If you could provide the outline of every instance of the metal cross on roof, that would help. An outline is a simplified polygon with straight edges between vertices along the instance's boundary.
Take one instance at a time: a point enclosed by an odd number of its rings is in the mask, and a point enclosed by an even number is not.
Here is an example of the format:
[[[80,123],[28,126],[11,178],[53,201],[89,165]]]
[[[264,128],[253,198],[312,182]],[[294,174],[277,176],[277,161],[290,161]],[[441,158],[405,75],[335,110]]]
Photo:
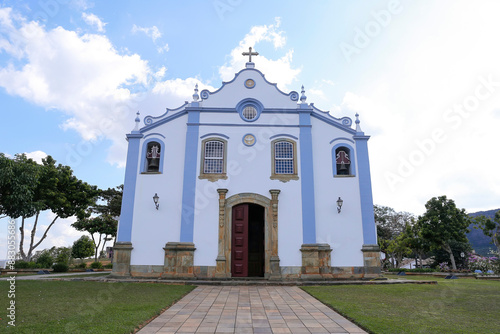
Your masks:
[[[252,55],[256,56],[260,54],[257,52],[252,52],[252,47],[249,47],[249,52],[243,52],[242,55],[247,56],[249,56],[249,62],[253,62],[251,60]]]

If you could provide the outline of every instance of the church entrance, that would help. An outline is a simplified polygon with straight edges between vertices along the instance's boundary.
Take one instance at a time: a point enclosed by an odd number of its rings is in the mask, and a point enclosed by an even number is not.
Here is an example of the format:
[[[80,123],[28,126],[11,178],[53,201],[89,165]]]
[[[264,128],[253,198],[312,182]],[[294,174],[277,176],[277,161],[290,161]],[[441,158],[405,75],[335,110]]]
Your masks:
[[[232,207],[231,267],[232,277],[264,277],[265,255],[265,249],[264,245],[265,237],[265,233],[264,229],[265,223],[265,208],[256,204],[243,203]]]

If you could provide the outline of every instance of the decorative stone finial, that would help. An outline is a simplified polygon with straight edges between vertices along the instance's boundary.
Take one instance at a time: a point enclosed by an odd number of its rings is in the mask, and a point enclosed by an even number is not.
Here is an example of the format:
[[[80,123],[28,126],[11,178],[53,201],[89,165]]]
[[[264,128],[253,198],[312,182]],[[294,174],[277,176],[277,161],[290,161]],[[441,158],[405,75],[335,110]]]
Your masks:
[[[356,122],[356,132],[358,133],[362,133],[363,131],[361,129],[360,124],[359,115],[357,112],[355,115],[356,119],[355,124]]]
[[[135,114],[137,115],[135,119],[135,126],[133,131],[139,131],[139,127],[140,119],[139,117],[140,113],[139,111]]]
[[[197,102],[199,100],[198,89],[198,84],[196,84],[195,87],[193,97],[194,102]]]
[[[302,84],[301,90],[302,88],[301,93],[301,97],[300,99],[302,103],[305,103],[307,98],[305,94],[304,86]]]

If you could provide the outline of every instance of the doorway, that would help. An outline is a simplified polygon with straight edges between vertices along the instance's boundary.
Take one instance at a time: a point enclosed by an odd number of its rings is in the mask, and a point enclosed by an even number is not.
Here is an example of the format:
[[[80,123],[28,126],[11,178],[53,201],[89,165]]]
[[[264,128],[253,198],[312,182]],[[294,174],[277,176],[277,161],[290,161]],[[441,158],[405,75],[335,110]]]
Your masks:
[[[245,203],[234,206],[232,209],[231,266],[232,277],[264,277],[265,253],[265,233],[264,229],[265,223],[265,209],[261,205]]]

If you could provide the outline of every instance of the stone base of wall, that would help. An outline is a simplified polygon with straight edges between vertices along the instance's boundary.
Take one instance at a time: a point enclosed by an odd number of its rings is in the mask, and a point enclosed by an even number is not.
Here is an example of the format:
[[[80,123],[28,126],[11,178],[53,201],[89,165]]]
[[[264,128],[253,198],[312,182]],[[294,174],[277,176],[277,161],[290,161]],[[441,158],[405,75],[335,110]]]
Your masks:
[[[173,278],[186,279],[195,278],[194,273],[194,252],[196,249],[193,242],[168,242],[163,250],[165,250],[164,267],[161,277],[166,279]]]
[[[380,254],[380,249],[378,245],[363,245],[362,247],[364,266],[366,273],[366,277],[379,277],[381,273]]]
[[[120,278],[129,277],[131,276],[130,267],[131,252],[133,248],[131,242],[116,242],[113,247],[113,268],[112,273],[109,277]]]
[[[303,244],[300,250],[302,254],[302,266],[300,276],[300,278],[305,280],[316,279],[327,279],[332,278],[330,271],[330,257],[331,249],[329,244]]]

